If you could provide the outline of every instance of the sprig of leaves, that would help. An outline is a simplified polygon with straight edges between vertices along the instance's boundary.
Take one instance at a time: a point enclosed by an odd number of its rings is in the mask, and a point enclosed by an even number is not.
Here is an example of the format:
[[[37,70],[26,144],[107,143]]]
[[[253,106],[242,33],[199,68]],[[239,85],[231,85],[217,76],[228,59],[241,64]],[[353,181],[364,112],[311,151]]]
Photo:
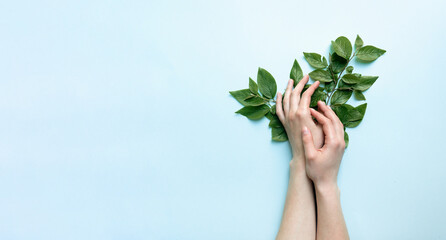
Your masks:
[[[310,107],[317,109],[317,101],[323,101],[330,106],[340,119],[345,128],[353,128],[359,125],[363,119],[367,108],[367,102],[355,107],[348,104],[347,103],[352,96],[359,101],[365,101],[366,99],[363,92],[369,89],[375,82],[379,76],[364,76],[358,73],[354,73],[354,67],[349,65],[354,58],[361,62],[368,63],[374,61],[387,51],[370,45],[364,46],[363,40],[357,35],[354,45],[354,53],[352,43],[344,36],[338,37],[331,45],[333,50],[329,55],[328,60],[323,56],[317,53],[312,53],[304,52],[304,57],[310,66],[315,69],[308,74],[312,80],[321,82],[321,86],[315,91],[311,99]],[[272,141],[288,141],[286,132],[275,112],[276,107],[274,98],[277,92],[277,85],[273,76],[265,69],[259,67],[257,75],[257,84],[253,79],[249,78],[249,88],[230,92],[235,99],[244,106],[236,112],[252,120],[258,120],[264,117],[270,119],[269,127],[271,127]],[[294,80],[294,87],[304,77],[303,72],[297,60],[295,59],[290,73],[290,78]],[[344,137],[347,146],[349,142],[349,137],[346,131]],[[307,84],[304,89],[308,88],[311,84]]]

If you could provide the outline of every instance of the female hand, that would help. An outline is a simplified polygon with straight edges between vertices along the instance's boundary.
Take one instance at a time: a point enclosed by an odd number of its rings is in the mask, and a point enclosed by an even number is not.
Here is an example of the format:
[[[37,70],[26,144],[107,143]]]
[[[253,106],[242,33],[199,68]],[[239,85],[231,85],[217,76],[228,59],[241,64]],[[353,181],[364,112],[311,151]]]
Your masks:
[[[337,184],[337,176],[339,168],[345,148],[344,133],[343,125],[333,110],[324,103],[319,100],[318,105],[320,112],[311,109],[311,114],[322,126],[325,137],[324,140],[324,146],[321,148],[316,148],[313,141],[311,130],[310,130],[304,126],[302,130],[302,136],[306,161],[306,170],[308,177],[312,180],[316,187],[328,185],[332,186]]]
[[[315,145],[321,148],[324,138],[322,128],[321,126],[316,124],[311,117],[309,104],[310,105],[312,95],[319,85],[318,80],[314,83],[301,95],[302,90],[310,78],[307,74],[296,86],[293,91],[293,80],[289,80],[282,103],[282,94],[279,92],[277,96],[277,107],[276,112],[278,117],[284,126],[288,136],[292,150],[294,160],[295,159],[302,159],[304,162],[304,154],[301,133],[302,126],[305,126],[313,132]]]

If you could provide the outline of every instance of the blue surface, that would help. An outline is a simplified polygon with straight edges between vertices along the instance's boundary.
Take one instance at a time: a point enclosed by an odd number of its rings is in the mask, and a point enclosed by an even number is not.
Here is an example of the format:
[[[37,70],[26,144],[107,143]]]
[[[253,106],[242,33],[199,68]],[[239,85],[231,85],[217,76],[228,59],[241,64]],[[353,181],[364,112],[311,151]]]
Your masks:
[[[282,2],[248,1],[0,1],[0,239],[273,239],[278,229],[286,192],[290,151],[287,143],[271,143],[267,121],[252,122],[233,113],[241,107],[227,92],[248,87],[248,76],[255,77],[258,66],[266,68],[275,76],[280,90],[284,89],[293,60],[297,57],[306,73],[311,70],[302,57],[302,51],[327,53],[330,41],[343,34],[353,40],[358,32],[366,42],[388,50],[382,58],[368,66],[356,66],[364,74],[381,76],[366,94],[369,103],[365,119],[359,127],[350,131],[350,145],[345,155],[339,176],[344,212],[352,239],[440,239],[446,235],[444,197],[446,159],[443,153],[446,118],[444,100],[446,81],[444,74],[446,4],[441,1],[371,1],[364,3],[353,1],[292,1]]]

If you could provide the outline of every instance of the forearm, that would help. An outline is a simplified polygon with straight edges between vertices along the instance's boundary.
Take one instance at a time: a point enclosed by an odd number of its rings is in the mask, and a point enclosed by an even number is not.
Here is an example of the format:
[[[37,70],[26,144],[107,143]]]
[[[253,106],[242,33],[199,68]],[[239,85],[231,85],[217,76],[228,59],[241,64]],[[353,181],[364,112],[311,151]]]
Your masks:
[[[276,239],[309,239],[314,240],[316,237],[316,220],[315,203],[313,185],[311,180],[306,176],[304,159],[293,159],[290,165],[290,176],[287,194],[280,228]]]
[[[340,191],[336,183],[332,183],[334,184],[316,185],[315,187],[317,206],[317,240],[324,240],[328,239],[333,240],[342,240],[349,239],[348,233],[346,225],[342,211],[340,199]]]

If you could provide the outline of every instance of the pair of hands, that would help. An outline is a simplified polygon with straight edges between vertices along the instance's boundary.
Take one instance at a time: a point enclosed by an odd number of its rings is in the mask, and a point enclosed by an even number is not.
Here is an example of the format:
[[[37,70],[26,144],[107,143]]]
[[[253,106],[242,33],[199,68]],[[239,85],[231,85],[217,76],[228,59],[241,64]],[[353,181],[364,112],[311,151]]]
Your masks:
[[[278,92],[276,113],[286,130],[289,139],[293,154],[293,159],[290,164],[294,168],[301,169],[305,169],[307,176],[312,180],[315,185],[336,184],[339,167],[345,148],[343,125],[331,108],[321,101],[318,102],[318,111],[309,107],[312,95],[319,85],[318,80],[314,83],[301,95],[301,93],[309,79],[308,74],[293,88],[293,80],[290,80],[282,100],[282,94]],[[317,123],[313,121],[312,116],[316,119]]]

